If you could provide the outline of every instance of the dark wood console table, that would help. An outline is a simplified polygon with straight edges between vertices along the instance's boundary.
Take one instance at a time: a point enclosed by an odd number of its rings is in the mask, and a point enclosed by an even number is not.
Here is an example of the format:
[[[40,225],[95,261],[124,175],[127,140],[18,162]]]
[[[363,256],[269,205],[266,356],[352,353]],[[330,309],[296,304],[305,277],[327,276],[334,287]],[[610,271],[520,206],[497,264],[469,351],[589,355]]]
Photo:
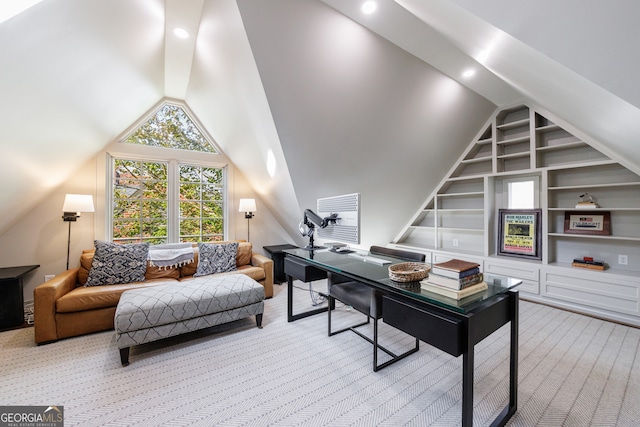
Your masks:
[[[388,266],[392,263],[402,262],[395,258],[386,258],[391,262],[382,265],[326,250],[312,251],[304,249],[285,250],[285,271],[288,277],[288,320],[292,321],[326,311],[326,307],[293,316],[291,298],[292,278],[316,280],[324,275],[336,273],[380,290],[383,294],[383,321],[455,357],[462,355],[462,426],[469,427],[473,425],[474,346],[504,325],[510,322],[509,402],[493,422],[491,426],[504,426],[517,409],[518,347],[518,311],[519,303],[518,292],[513,289],[520,284],[520,280],[485,274],[485,280],[489,285],[484,294],[458,301],[437,295],[421,289],[398,284],[389,279]],[[384,259],[381,255],[376,254],[375,258]]]
[[[23,284],[23,277],[30,272],[38,268],[40,265],[30,265],[26,266],[21,266],[0,268],[0,330],[15,328],[24,324],[24,307]]]

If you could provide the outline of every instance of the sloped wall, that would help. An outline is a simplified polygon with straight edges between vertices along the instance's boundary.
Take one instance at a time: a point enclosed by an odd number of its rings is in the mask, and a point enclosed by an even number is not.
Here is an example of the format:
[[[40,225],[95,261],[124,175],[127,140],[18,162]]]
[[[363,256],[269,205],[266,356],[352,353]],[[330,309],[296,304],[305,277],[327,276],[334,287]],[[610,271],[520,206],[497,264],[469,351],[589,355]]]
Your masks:
[[[387,243],[417,207],[424,194],[435,186],[464,149],[476,130],[494,110],[494,105],[405,51],[320,2],[305,0],[266,2],[240,0],[238,3],[271,110],[301,209],[315,208],[317,198],[360,192],[362,205],[362,246]]]

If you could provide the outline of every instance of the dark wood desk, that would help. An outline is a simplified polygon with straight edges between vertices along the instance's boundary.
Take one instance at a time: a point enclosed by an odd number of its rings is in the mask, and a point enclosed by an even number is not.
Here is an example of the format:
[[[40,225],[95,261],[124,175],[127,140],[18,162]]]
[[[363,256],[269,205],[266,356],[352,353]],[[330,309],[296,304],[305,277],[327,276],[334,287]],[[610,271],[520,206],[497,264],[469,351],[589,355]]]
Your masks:
[[[286,276],[284,272],[284,262],[285,254],[283,251],[287,249],[294,249],[298,247],[290,244],[282,244],[280,245],[263,246],[263,248],[270,256],[273,261],[274,271],[274,283],[281,284],[286,281]]]
[[[302,249],[285,250],[285,271],[288,277],[288,320],[292,321],[326,311],[326,307],[295,315],[292,314],[291,290],[293,277],[302,280],[335,273],[379,289],[383,294],[383,321],[455,357],[463,355],[462,378],[462,426],[469,427],[473,425],[474,346],[504,325],[510,323],[509,402],[491,425],[503,427],[517,409],[518,333],[518,292],[512,289],[521,283],[518,279],[489,275],[484,275],[489,287],[482,295],[457,301],[416,288],[398,284],[388,278],[388,266],[401,260],[376,254],[374,258],[387,259],[390,263],[380,265],[351,256],[325,251],[310,251]]]
[[[0,268],[0,330],[3,330],[22,326],[24,322],[24,307],[23,284],[23,277],[30,272],[38,268],[39,265],[24,266]]]

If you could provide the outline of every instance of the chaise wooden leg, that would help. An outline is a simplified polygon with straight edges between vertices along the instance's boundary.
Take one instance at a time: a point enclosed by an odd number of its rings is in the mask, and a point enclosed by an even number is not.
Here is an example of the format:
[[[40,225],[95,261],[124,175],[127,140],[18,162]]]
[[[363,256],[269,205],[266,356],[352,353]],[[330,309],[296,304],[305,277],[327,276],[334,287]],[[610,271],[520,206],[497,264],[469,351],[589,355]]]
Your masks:
[[[260,314],[256,314],[256,323],[258,328],[262,329],[262,321],[263,315],[261,312]]]
[[[123,367],[128,365],[129,363],[129,355],[130,347],[128,347],[120,349],[120,353],[121,363]]]

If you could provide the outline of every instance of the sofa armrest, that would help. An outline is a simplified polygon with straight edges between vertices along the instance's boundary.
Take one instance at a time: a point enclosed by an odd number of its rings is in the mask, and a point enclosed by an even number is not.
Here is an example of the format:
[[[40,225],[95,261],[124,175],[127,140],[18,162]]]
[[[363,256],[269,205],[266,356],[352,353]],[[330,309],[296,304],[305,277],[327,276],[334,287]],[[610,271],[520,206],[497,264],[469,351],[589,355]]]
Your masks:
[[[66,271],[56,276],[52,279],[36,287],[34,291],[34,323],[35,343],[40,344],[58,340],[57,334],[55,316],[56,312],[56,301],[61,297],[76,288],[79,268],[75,268]]]
[[[265,295],[269,298],[273,296],[273,260],[265,256],[256,253],[252,253],[251,261],[251,265],[256,267],[260,267],[264,269],[265,273],[264,285],[265,289]]]

